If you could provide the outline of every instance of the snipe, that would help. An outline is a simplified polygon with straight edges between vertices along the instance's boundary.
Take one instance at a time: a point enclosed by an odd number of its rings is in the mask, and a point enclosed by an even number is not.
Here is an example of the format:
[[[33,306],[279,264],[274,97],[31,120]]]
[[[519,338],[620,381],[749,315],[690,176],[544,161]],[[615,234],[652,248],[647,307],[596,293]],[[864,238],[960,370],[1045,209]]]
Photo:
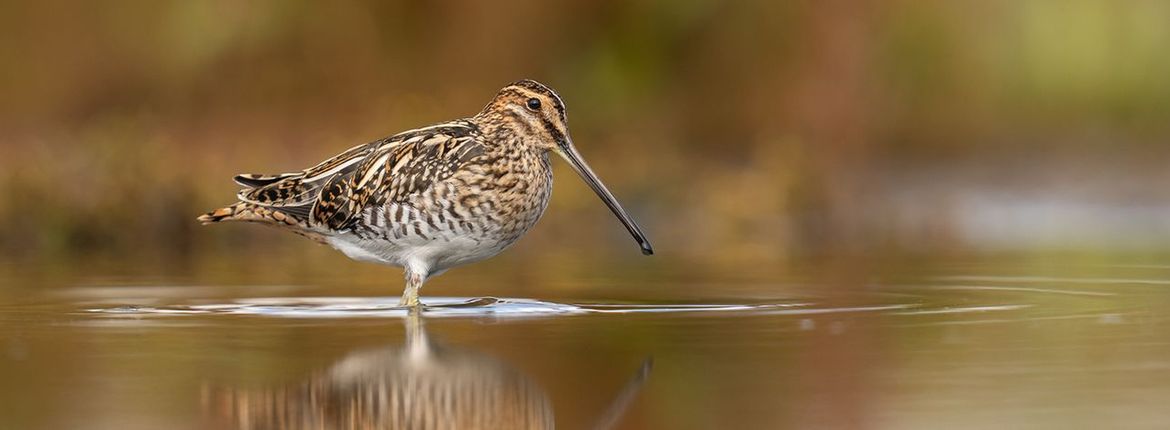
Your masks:
[[[251,221],[284,228],[336,248],[352,259],[405,268],[406,284],[400,305],[418,306],[418,292],[425,280],[453,267],[493,257],[516,241],[534,225],[546,209],[552,189],[551,151],[564,158],[629,230],[645,255],[654,253],[649,241],[577,152],[569,136],[563,101],[552,89],[529,79],[505,86],[481,112],[472,117],[411,130],[352,148],[305,171],[272,175],[244,174],[234,177],[243,188],[237,195],[239,202],[198,217],[200,222]]]

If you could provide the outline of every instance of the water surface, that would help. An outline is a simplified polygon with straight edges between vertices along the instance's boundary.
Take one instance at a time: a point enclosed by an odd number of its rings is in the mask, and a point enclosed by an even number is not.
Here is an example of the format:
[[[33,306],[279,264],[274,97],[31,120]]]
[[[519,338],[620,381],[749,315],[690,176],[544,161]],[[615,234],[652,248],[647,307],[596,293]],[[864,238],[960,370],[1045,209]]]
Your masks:
[[[240,271],[87,265],[71,269],[5,266],[0,307],[0,428],[349,428],[446,422],[454,426],[596,428],[1160,428],[1170,415],[1170,267],[1149,256],[1118,259],[952,258],[890,262],[791,264],[749,271],[661,262],[642,268],[616,267],[597,275],[523,279],[475,268],[428,285],[423,295],[432,307],[418,316],[396,307],[397,274],[376,281],[344,271],[304,275],[265,284]]]

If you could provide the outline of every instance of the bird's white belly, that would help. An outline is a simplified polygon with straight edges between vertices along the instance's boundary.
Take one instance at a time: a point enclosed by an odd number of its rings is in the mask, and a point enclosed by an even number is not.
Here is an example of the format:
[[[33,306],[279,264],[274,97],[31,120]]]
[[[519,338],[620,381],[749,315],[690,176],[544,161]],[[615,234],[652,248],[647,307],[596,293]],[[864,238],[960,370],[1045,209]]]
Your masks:
[[[345,233],[328,238],[328,243],[333,247],[352,259],[359,261],[401,267],[409,265],[421,265],[427,267],[431,273],[442,271],[455,266],[479,261],[496,255],[510,244],[480,238],[461,236],[446,238],[432,238],[426,241],[410,240],[397,241],[393,240],[372,240],[364,239],[350,233]]]

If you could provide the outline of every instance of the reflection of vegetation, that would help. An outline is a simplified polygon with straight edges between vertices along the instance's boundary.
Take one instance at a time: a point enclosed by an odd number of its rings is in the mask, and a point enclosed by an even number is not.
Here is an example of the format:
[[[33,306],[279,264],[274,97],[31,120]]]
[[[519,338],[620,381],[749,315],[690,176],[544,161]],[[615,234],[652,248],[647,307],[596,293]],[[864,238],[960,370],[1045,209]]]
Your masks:
[[[704,256],[716,243],[726,256],[783,256],[793,244],[805,249],[849,233],[853,218],[882,211],[854,199],[877,161],[926,158],[926,164],[961,156],[1018,158],[1019,154],[1122,149],[1157,151],[1170,135],[1165,119],[1170,110],[1170,60],[1162,52],[1169,38],[1166,3],[1095,0],[961,4],[896,1],[844,8],[827,3],[649,1],[615,4],[581,1],[511,7],[502,5],[363,2],[327,6],[296,2],[144,2],[119,8],[94,3],[73,5],[68,13],[41,2],[0,2],[0,51],[5,78],[0,84],[0,248],[13,253],[89,254],[94,251],[254,251],[245,239],[265,232],[197,229],[191,219],[202,207],[215,205],[231,185],[223,179],[245,167],[281,171],[311,163],[346,147],[421,123],[472,113],[499,84],[527,76],[550,82],[566,96],[577,144],[654,236],[675,238],[663,244],[672,252]],[[529,241],[625,240],[587,190],[563,180],[551,214]]]

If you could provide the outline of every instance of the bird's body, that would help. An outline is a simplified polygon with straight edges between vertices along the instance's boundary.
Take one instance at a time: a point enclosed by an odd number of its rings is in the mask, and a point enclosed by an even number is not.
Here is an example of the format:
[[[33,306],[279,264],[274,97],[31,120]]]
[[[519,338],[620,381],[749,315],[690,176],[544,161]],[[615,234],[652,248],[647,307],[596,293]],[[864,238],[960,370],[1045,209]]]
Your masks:
[[[417,305],[417,291],[426,278],[456,266],[486,259],[504,250],[532,228],[547,207],[552,188],[552,171],[548,153],[555,151],[566,157],[642,244],[644,254],[651,252],[648,242],[576,153],[568,137],[563,103],[553,91],[536,82],[524,80],[505,87],[483,111],[472,117],[411,130],[350,149],[303,172],[270,175],[240,174],[235,181],[246,187],[237,194],[239,202],[199,217],[200,222],[251,221],[282,227],[329,245],[356,260],[405,268],[407,285],[402,304]]]
[[[415,147],[398,151],[414,151],[419,159],[438,152],[436,148],[428,148],[427,141],[452,142],[457,146],[446,150],[462,152],[462,163],[455,157],[446,157],[454,167],[448,176],[434,181],[419,192],[407,193],[391,201],[376,201],[360,209],[349,230],[328,237],[327,242],[353,259],[402,267],[414,264],[419,271],[440,272],[455,266],[479,261],[495,255],[516,241],[534,225],[546,208],[551,195],[552,179],[548,155],[522,149],[518,144],[486,147],[477,143],[486,139],[474,122],[454,129],[448,124],[440,125],[448,134],[434,134],[427,129],[397,136],[389,140]],[[392,151],[394,143],[383,151]]]

